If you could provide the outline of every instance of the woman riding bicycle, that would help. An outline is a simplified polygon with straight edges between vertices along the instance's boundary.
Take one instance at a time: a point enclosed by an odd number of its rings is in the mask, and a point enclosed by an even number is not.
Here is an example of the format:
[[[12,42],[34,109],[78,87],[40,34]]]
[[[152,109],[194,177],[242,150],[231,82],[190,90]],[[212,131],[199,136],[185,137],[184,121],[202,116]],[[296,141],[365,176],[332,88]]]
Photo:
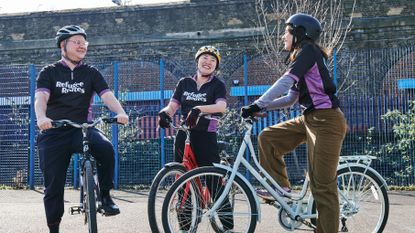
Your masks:
[[[221,60],[221,56],[218,49],[212,46],[203,46],[196,53],[195,58],[197,69],[196,74],[191,77],[182,78],[178,83],[169,104],[159,112],[159,125],[163,128],[169,128],[172,121],[171,117],[175,114],[177,110],[181,107],[181,118],[182,124],[186,124],[190,129],[190,139],[191,147],[195,155],[198,166],[210,166],[214,163],[220,163],[217,140],[217,121],[213,119],[208,119],[203,117],[199,117],[200,113],[207,114],[212,114],[212,118],[219,117],[225,112],[227,104],[226,99],[226,88],[224,83],[214,75],[219,67]],[[178,131],[176,137],[174,147],[174,158],[175,162],[182,162],[186,135],[184,131]],[[224,217],[221,221],[225,228],[231,230],[233,227],[233,218],[228,216],[226,220]],[[185,224],[182,230],[188,230],[188,224]],[[210,190],[211,193],[215,193]]]
[[[336,88],[330,76],[326,63],[329,53],[317,43],[322,30],[320,22],[312,16],[299,13],[291,16],[286,22],[285,33],[283,37],[285,50],[290,51],[286,61],[290,66],[285,74],[278,80],[257,100],[252,104],[241,109],[242,117],[249,117],[262,110],[270,110],[288,107],[297,102],[304,108],[303,115],[285,122],[265,128],[260,134],[258,138],[259,156],[261,165],[284,189],[289,190],[290,186],[283,155],[293,150],[299,145],[306,142],[308,150],[308,165],[311,191],[315,200],[318,213],[317,232],[337,232],[339,225],[339,205],[337,189],[337,167],[342,143],[346,133],[346,122],[336,95]],[[259,191],[258,195],[267,199],[270,195],[266,192]],[[288,91],[288,95],[281,96]]]

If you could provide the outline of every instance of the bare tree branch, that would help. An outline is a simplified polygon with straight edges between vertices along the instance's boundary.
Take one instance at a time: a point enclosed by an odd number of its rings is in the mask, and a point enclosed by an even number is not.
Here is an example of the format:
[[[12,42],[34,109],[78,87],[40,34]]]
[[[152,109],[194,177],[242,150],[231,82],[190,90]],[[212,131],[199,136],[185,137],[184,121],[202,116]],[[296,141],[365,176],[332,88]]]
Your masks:
[[[257,22],[259,27],[264,30],[261,37],[257,39],[257,49],[264,58],[264,62],[277,74],[281,75],[285,70],[287,66],[282,62],[287,55],[287,52],[283,51],[283,42],[282,38],[285,28],[285,20],[294,14],[300,12],[312,15],[322,22],[323,30],[319,43],[330,51],[336,49],[337,52],[341,50],[345,41],[347,35],[351,29],[352,17],[356,2],[356,0],[354,0],[350,15],[346,16],[342,0],[277,0],[256,0]],[[333,60],[331,57],[328,62],[329,69],[333,69]],[[346,89],[350,88],[345,83],[343,83],[338,86]],[[345,76],[341,81],[345,81]],[[275,80],[275,76],[271,79]],[[354,85],[352,81],[350,84]]]

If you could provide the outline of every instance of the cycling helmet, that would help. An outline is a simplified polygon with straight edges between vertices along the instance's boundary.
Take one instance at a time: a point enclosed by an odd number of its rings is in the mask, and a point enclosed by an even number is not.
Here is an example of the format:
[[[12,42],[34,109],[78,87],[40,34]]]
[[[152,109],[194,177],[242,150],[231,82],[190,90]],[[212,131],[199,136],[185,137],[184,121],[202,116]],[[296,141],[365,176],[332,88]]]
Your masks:
[[[287,21],[286,20],[286,25],[290,25],[293,29],[293,35],[301,38],[297,38],[299,41],[303,39],[302,36],[304,36],[314,41],[317,41],[322,31],[322,28],[320,23],[317,19],[310,15],[302,13],[298,13],[289,17]],[[300,34],[301,28],[302,28],[304,35],[298,35]]]
[[[86,40],[87,35],[84,29],[77,25],[67,25],[58,30],[58,31],[55,38],[57,42],[57,47],[60,48],[60,42],[72,36],[77,35],[82,35]]]
[[[207,46],[203,46],[199,49],[195,55],[195,60],[197,61],[199,57],[203,54],[209,54],[214,56],[217,60],[216,70],[218,68],[221,61],[221,56],[219,50],[213,46],[209,46],[209,45]]]

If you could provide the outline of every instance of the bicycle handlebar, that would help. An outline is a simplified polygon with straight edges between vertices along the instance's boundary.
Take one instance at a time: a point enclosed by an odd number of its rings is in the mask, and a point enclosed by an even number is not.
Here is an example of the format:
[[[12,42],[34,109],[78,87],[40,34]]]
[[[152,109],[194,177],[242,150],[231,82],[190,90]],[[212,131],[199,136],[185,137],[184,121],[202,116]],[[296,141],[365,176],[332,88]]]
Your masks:
[[[264,112],[256,112],[254,113],[252,114],[254,115],[245,118],[241,117],[243,122],[250,123],[248,124],[253,124],[253,122],[257,122],[258,120],[258,118],[264,118],[268,116],[268,113]]]
[[[91,128],[103,122],[109,124],[117,123],[117,118],[113,117],[109,118],[99,118],[91,123],[84,123],[80,124],[67,119],[57,120],[52,121],[52,127],[54,128],[58,128],[67,126],[71,126],[77,128]]]
[[[174,122],[170,122],[169,124],[171,128],[175,129],[176,130],[182,130],[186,132],[190,129],[189,128],[187,125],[183,124],[179,124],[179,126],[176,126],[172,123]],[[218,122],[220,122],[220,119],[212,117],[212,114],[208,113],[201,113],[200,115],[199,113],[199,118],[203,117],[208,120],[214,120]]]

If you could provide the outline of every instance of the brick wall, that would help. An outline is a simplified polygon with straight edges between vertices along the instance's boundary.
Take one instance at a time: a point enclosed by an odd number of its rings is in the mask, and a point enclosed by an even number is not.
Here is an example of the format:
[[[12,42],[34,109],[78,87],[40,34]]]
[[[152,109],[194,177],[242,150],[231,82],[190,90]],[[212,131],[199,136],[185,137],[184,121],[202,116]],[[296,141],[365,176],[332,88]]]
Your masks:
[[[181,54],[187,56],[193,54],[201,44],[214,44],[221,48],[227,55],[240,53],[244,51],[254,54],[256,42],[255,37],[261,34],[261,30],[256,26],[255,0],[249,0],[209,1],[193,0],[186,3],[161,5],[157,6],[133,6],[47,12],[23,13],[11,15],[0,15],[0,64],[20,63],[24,64],[28,63],[43,64],[49,63],[59,58],[59,51],[55,47],[54,36],[58,28],[68,24],[79,24],[87,29],[88,39],[91,43],[88,56],[89,61],[132,60],[142,59],[146,57],[160,57]],[[398,0],[394,1],[378,0],[358,0],[354,13],[353,28],[347,40],[346,47],[357,48],[399,47],[414,41],[415,37],[415,0]],[[343,0],[346,12],[351,12],[352,0]]]

